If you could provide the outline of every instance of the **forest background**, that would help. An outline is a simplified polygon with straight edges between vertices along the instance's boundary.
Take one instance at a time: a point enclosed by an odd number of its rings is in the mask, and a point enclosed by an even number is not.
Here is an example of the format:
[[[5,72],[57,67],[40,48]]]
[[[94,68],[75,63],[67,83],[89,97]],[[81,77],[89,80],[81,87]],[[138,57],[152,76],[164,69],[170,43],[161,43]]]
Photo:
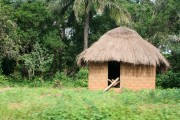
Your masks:
[[[156,86],[163,88],[180,88],[180,4],[179,0],[100,0],[24,0],[0,0],[0,85],[14,86],[16,85],[25,86],[44,86],[48,85],[59,86],[80,86],[85,87],[87,84],[88,68],[79,68],[76,63],[76,56],[93,43],[99,39],[99,37],[109,30],[119,26],[126,26],[135,30],[146,40],[156,46],[168,60],[171,66],[166,73],[160,73],[157,68],[157,79]]]

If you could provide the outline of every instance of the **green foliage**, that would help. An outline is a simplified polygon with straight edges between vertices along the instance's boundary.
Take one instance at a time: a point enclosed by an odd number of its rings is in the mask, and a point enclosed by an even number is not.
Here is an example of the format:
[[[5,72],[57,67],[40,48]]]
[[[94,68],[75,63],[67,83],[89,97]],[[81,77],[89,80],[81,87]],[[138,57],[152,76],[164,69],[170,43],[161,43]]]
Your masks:
[[[7,58],[13,59],[17,59],[17,58],[19,54],[19,50],[20,46],[14,41],[10,39],[8,39],[4,41],[0,41],[1,45],[0,43],[0,50],[1,54],[0,52],[0,57],[4,58],[8,57]]]
[[[7,4],[4,4],[1,0],[0,2],[0,7],[1,5],[0,14],[0,27],[1,25],[0,30],[0,42],[4,40],[11,40],[13,39],[16,27],[16,23],[15,22],[12,18],[13,16],[12,12],[14,11],[13,7]]]
[[[168,72],[164,74],[158,74],[157,77],[157,86],[161,86],[163,88],[174,88],[172,87],[180,88],[180,71],[179,73],[180,67],[180,42],[178,40],[174,39],[174,40],[172,39],[169,44],[168,43],[170,50],[171,48],[171,54],[169,54],[168,53],[167,58],[169,61],[171,66]],[[175,38],[177,37],[175,36],[174,36]]]
[[[139,34],[145,38],[151,38],[151,40],[155,39],[158,35],[159,33],[163,33],[164,35],[169,34],[175,33],[178,34],[179,32],[179,17],[178,12],[179,14],[179,8],[180,4],[179,4],[178,0],[157,0],[154,2],[150,0],[147,0],[143,1],[139,1],[139,3],[137,4],[133,2],[129,2],[128,4],[125,4],[127,7],[132,16],[133,21],[135,29],[137,30]]]
[[[85,8],[89,15],[89,26],[85,33],[89,35],[89,45],[90,45],[97,41],[102,34],[113,28],[117,27],[117,23],[122,22],[121,26],[126,24],[122,20],[127,21],[127,16],[131,15],[131,19],[129,27],[136,30],[139,34],[161,50],[161,52],[166,54],[166,56],[169,61],[171,66],[170,71],[166,74],[158,75],[158,86],[162,85],[163,88],[172,87],[177,87],[176,83],[179,81],[179,62],[180,50],[179,46],[180,24],[179,18],[180,2],[177,0],[126,0],[128,1],[120,0],[105,1],[99,0],[95,0],[89,1],[85,0],[50,0],[46,1],[42,0],[39,1],[35,0],[0,0],[0,57],[1,64],[0,66],[0,70],[3,74],[8,73],[7,75],[13,79],[9,79],[13,81],[16,79],[20,81],[25,85],[32,84],[34,87],[35,81],[39,81],[37,86],[42,86],[47,83],[42,83],[41,80],[34,80],[39,78],[45,81],[51,80],[53,83],[57,80],[51,78],[55,73],[60,74],[57,78],[62,80],[65,86],[87,86],[87,80],[81,76],[84,74],[81,69],[77,74],[78,69],[75,58],[83,49],[83,36],[85,21],[84,23],[85,15]],[[8,64],[8,60],[13,60],[15,64],[12,66]],[[31,82],[25,80],[27,77],[32,78]],[[76,21],[75,17],[79,17],[79,21]],[[64,73],[58,73],[58,71],[64,71]],[[170,84],[168,86],[167,82],[168,80]],[[88,22],[85,23],[88,27]],[[88,4],[90,8],[88,11]]]
[[[155,80],[157,80],[156,85],[163,88],[180,88],[180,73],[175,73],[172,71],[168,71],[167,73],[163,74],[157,75],[157,79]]]
[[[77,20],[79,21],[83,19],[86,13],[89,13],[87,12],[92,11],[97,14],[101,15],[105,10],[109,9],[110,11],[110,17],[111,17],[116,20],[117,23],[129,23],[130,20],[129,19],[130,15],[129,14],[126,10],[121,4],[122,1],[112,0],[111,1],[105,0],[104,1],[98,0],[93,0],[89,1],[85,0],[86,1],[80,0],[60,0],[62,1],[54,0],[56,1],[52,1],[50,5],[51,5],[51,9],[54,11],[57,11],[59,13],[58,11],[62,11],[61,12],[65,9],[67,9],[67,7],[71,7],[75,15]]]
[[[54,79],[54,84],[55,86],[58,80],[61,85],[62,83],[62,86],[73,86],[73,79],[68,76],[63,72],[57,72],[54,76],[53,81]]]
[[[88,81],[88,69],[86,68],[82,68],[73,76],[69,76],[63,72],[58,72],[51,78],[48,77],[48,78],[37,77],[35,76],[30,79],[31,80],[22,78],[20,74],[18,73],[12,73],[10,77],[6,77],[2,75],[1,77],[2,77],[1,81],[0,86],[4,86],[15,87],[15,86],[22,87],[35,87],[33,88],[40,87],[53,87],[57,88],[70,87],[87,87]]]
[[[159,120],[170,120],[179,120],[179,110],[180,106],[179,102],[180,98],[179,89],[155,90],[147,90],[136,92],[124,92],[120,94],[111,92],[104,93],[100,91],[89,91],[85,89],[80,88],[72,89],[61,89],[63,90],[48,88],[36,88],[32,89],[23,87],[25,88],[10,88],[8,89],[4,88],[0,88],[0,119],[25,119],[30,120],[34,119],[53,120],[65,119],[80,120],[88,119],[119,120],[132,120],[136,119],[141,120],[150,120],[154,119]]]
[[[0,74],[0,86],[7,86],[8,84],[8,78],[3,75]]]
[[[87,87],[88,85],[88,69],[86,68],[81,68],[75,76],[76,85],[79,86],[83,87]]]
[[[6,57],[12,58],[16,58],[18,56],[19,50],[18,51],[19,46],[16,43],[18,39],[17,32],[17,25],[14,19],[13,18],[14,15],[13,14],[14,8],[11,6],[7,4],[4,4],[1,0],[0,2],[0,7],[1,5],[0,14],[0,27],[1,25],[0,30],[0,59]]]
[[[29,30],[33,29],[34,30],[30,32],[38,32],[43,31],[47,28],[43,28],[45,24],[47,25],[49,25],[45,23],[49,21],[45,21],[48,20],[49,20],[50,14],[47,10],[45,6],[47,6],[42,2],[35,1],[31,2],[22,2],[17,9],[16,13],[15,13],[17,21],[18,24],[22,31],[23,29],[25,33],[28,29]],[[42,29],[40,29],[38,28],[42,27]]]
[[[72,75],[71,77],[66,75],[64,72],[57,72],[54,77],[53,79],[54,83],[54,86],[58,86],[58,84],[65,87],[87,87],[88,79],[88,70],[87,68],[83,68],[79,70],[78,73],[76,73],[74,77]]]
[[[90,45],[96,41],[105,33],[109,30],[113,29],[113,28],[117,27],[115,23],[116,22],[112,20],[107,14],[102,14],[104,15],[96,15],[92,20],[90,24],[92,26],[94,26],[90,29],[91,33],[90,31],[90,36],[89,41]]]
[[[29,54],[24,54],[24,55],[20,57],[20,61],[21,59],[24,63],[24,64],[25,69],[27,69],[29,77],[30,78],[34,76],[35,72],[40,72],[42,74],[47,71],[49,70],[51,64],[53,59],[53,55],[49,54],[48,55],[48,50],[46,48],[42,48],[38,43],[36,43],[33,48],[34,48],[32,52]]]
[[[44,38],[44,42],[45,44],[53,49],[60,49],[64,48],[65,44],[63,42],[59,37],[58,35],[58,31],[57,30],[55,31],[49,32],[49,34],[47,34]]]

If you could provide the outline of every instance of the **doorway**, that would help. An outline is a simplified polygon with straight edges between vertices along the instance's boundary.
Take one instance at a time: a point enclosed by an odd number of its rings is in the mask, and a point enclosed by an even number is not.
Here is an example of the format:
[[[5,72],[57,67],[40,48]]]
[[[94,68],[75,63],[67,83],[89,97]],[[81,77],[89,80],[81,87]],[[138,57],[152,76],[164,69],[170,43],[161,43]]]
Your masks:
[[[120,80],[120,62],[113,61],[109,61],[111,62],[108,62],[108,79],[112,80],[113,79],[114,80],[119,77]],[[117,84],[117,85],[113,87],[118,88],[120,87],[120,84]],[[108,86],[112,83],[108,81]]]

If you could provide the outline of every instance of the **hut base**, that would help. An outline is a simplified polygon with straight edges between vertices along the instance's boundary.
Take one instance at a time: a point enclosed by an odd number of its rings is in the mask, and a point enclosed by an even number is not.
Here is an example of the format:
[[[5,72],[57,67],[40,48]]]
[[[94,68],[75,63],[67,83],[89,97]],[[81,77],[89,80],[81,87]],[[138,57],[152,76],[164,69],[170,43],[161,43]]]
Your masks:
[[[120,70],[120,88],[111,88],[111,90],[118,91],[122,91],[122,89],[128,89],[136,91],[136,90],[149,89],[155,89],[155,81],[156,71],[155,66],[141,65],[136,65],[124,63],[121,63]],[[89,75],[88,88],[91,90],[104,90],[108,85],[108,64],[107,62],[105,63],[90,63],[89,66]]]

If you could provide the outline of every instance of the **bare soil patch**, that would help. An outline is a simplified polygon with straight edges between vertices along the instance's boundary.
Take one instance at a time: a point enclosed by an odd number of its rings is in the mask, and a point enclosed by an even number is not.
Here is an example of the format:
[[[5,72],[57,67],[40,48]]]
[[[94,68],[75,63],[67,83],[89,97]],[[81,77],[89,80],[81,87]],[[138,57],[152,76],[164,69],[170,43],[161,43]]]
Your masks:
[[[21,109],[23,107],[22,103],[9,103],[8,107],[10,108],[8,109]]]
[[[4,93],[2,92],[8,91],[12,89],[11,87],[7,87],[3,88],[0,88],[0,93]]]

